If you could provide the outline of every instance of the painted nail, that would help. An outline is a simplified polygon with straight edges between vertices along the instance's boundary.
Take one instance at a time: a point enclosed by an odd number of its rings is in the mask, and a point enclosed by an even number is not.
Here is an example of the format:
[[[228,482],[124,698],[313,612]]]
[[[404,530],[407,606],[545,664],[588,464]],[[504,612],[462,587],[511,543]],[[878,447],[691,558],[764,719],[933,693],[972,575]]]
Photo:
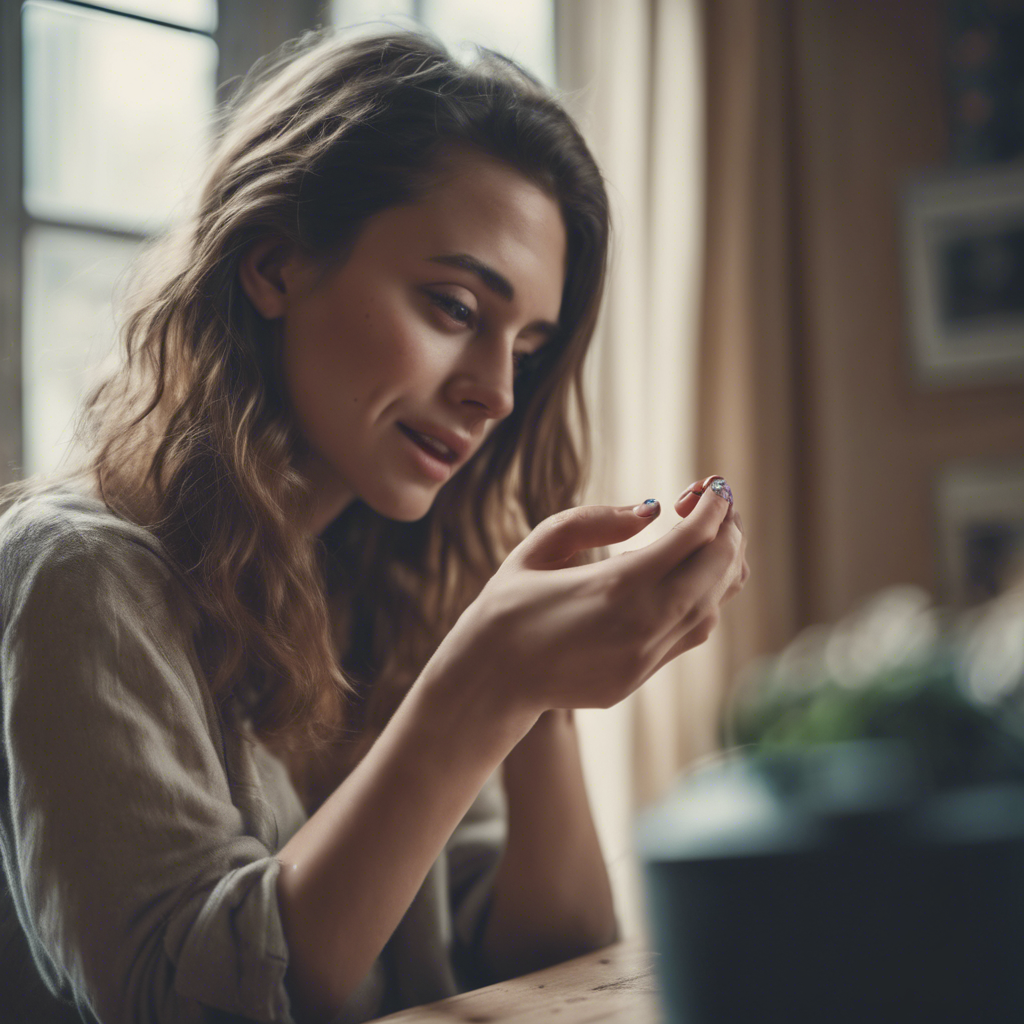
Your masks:
[[[711,475],[702,481],[696,481],[683,491],[676,500],[676,504],[690,493],[701,495],[709,488],[733,505],[733,497],[731,489],[723,477]]]
[[[699,494],[703,492],[703,485],[701,481],[695,481],[682,492],[676,500],[676,504],[692,492]]]
[[[726,481],[723,477],[716,477],[709,481],[709,486],[712,491],[729,502],[731,506],[734,502],[734,498],[731,489]]]
[[[651,498],[644,501],[644,502],[634,507],[633,511],[638,517],[647,518],[651,518],[657,515],[660,510],[660,504],[657,498]]]

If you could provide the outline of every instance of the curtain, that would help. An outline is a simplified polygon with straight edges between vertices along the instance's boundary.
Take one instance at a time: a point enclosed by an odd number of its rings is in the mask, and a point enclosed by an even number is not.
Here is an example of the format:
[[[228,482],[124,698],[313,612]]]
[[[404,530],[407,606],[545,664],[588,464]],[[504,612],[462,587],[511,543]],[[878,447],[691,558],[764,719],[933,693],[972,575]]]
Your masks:
[[[646,543],[672,525],[674,499],[700,472],[695,459],[701,238],[702,152],[699,8],[689,0],[564,0],[556,5],[559,79],[565,102],[577,118],[606,176],[613,217],[612,264],[605,305],[589,362],[587,383],[594,430],[595,470],[587,501],[622,505],[657,496],[666,508],[660,520],[644,531],[638,543]],[[596,823],[607,860],[624,936],[643,929],[638,874],[632,848],[632,823],[640,790],[673,773],[679,759],[680,728],[688,731],[706,696],[684,685],[679,667],[672,666],[615,709],[578,714],[582,756]]]
[[[704,270],[697,378],[699,395],[696,447],[699,463],[730,478],[746,528],[751,576],[742,595],[728,606],[714,638],[715,663],[703,684],[708,692],[707,711],[717,724],[738,674],[757,656],[774,651],[790,640],[803,616],[797,542],[811,528],[799,462],[803,373],[801,298],[805,290],[799,230],[804,191],[800,177],[798,116],[806,98],[800,94],[793,39],[802,6],[781,0],[704,0],[706,167]],[[679,746],[679,768],[694,752]]]
[[[637,540],[643,545],[677,521],[671,503],[690,481],[717,472],[729,479],[745,524],[752,575],[743,593],[728,606],[711,641],[679,658],[616,709],[579,715],[581,743],[590,794],[626,936],[643,930],[642,898],[631,836],[635,812],[664,793],[683,770],[719,750],[721,717],[737,673],[756,656],[784,645],[799,622],[796,538],[803,526],[797,465],[799,296],[795,172],[798,141],[792,115],[794,83],[790,7],[781,0],[565,0],[557,6],[560,83],[606,175],[614,211],[613,262],[605,308],[588,371],[598,462],[588,501],[622,503],[656,496],[664,503],[662,518]]]

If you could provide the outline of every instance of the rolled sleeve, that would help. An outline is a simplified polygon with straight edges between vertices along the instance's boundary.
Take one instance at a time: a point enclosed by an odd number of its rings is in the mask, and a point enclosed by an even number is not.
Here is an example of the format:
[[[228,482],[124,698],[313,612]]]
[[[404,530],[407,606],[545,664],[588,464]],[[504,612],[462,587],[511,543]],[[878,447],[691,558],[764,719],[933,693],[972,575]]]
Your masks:
[[[0,676],[3,704],[2,790],[0,809],[6,881],[39,971],[50,990],[104,1023],[209,1021],[230,1014],[257,1021],[292,1023],[284,981],[288,955],[278,909],[272,835],[260,835],[231,788],[223,733],[209,694],[201,683],[182,611],[183,591],[166,566],[146,547],[92,531],[33,521],[19,529],[7,522],[0,547]]]
[[[258,1021],[291,1021],[283,984],[287,963],[287,951],[279,919],[276,890],[279,862],[272,858],[263,858],[227,874],[202,901],[194,920],[189,914],[178,914],[168,932],[165,951],[169,961],[176,964],[177,990],[182,997],[194,999],[197,1003],[221,1007]]]

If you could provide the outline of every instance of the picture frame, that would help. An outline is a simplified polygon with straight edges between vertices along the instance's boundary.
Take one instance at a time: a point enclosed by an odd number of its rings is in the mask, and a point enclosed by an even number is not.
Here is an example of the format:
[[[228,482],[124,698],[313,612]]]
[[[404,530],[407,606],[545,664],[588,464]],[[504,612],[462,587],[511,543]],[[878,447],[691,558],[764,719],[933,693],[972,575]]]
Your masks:
[[[1024,160],[1013,160],[978,170],[945,173],[912,182],[904,191],[902,208],[906,299],[913,365],[918,382],[925,386],[950,386],[1024,381]]]
[[[961,608],[977,604],[996,596],[1024,576],[1024,460],[1010,460],[1005,462],[956,464],[948,466],[940,473],[937,484],[937,501],[939,572],[942,601]]]

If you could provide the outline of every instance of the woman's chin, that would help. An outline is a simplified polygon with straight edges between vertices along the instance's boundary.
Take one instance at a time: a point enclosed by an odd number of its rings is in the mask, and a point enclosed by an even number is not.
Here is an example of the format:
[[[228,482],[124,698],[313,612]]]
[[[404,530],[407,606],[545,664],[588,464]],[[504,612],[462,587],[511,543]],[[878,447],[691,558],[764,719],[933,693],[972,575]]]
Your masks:
[[[423,518],[430,510],[436,496],[436,491],[429,494],[413,495],[407,494],[386,496],[377,501],[367,502],[379,515],[395,521],[406,522],[414,522]]]

